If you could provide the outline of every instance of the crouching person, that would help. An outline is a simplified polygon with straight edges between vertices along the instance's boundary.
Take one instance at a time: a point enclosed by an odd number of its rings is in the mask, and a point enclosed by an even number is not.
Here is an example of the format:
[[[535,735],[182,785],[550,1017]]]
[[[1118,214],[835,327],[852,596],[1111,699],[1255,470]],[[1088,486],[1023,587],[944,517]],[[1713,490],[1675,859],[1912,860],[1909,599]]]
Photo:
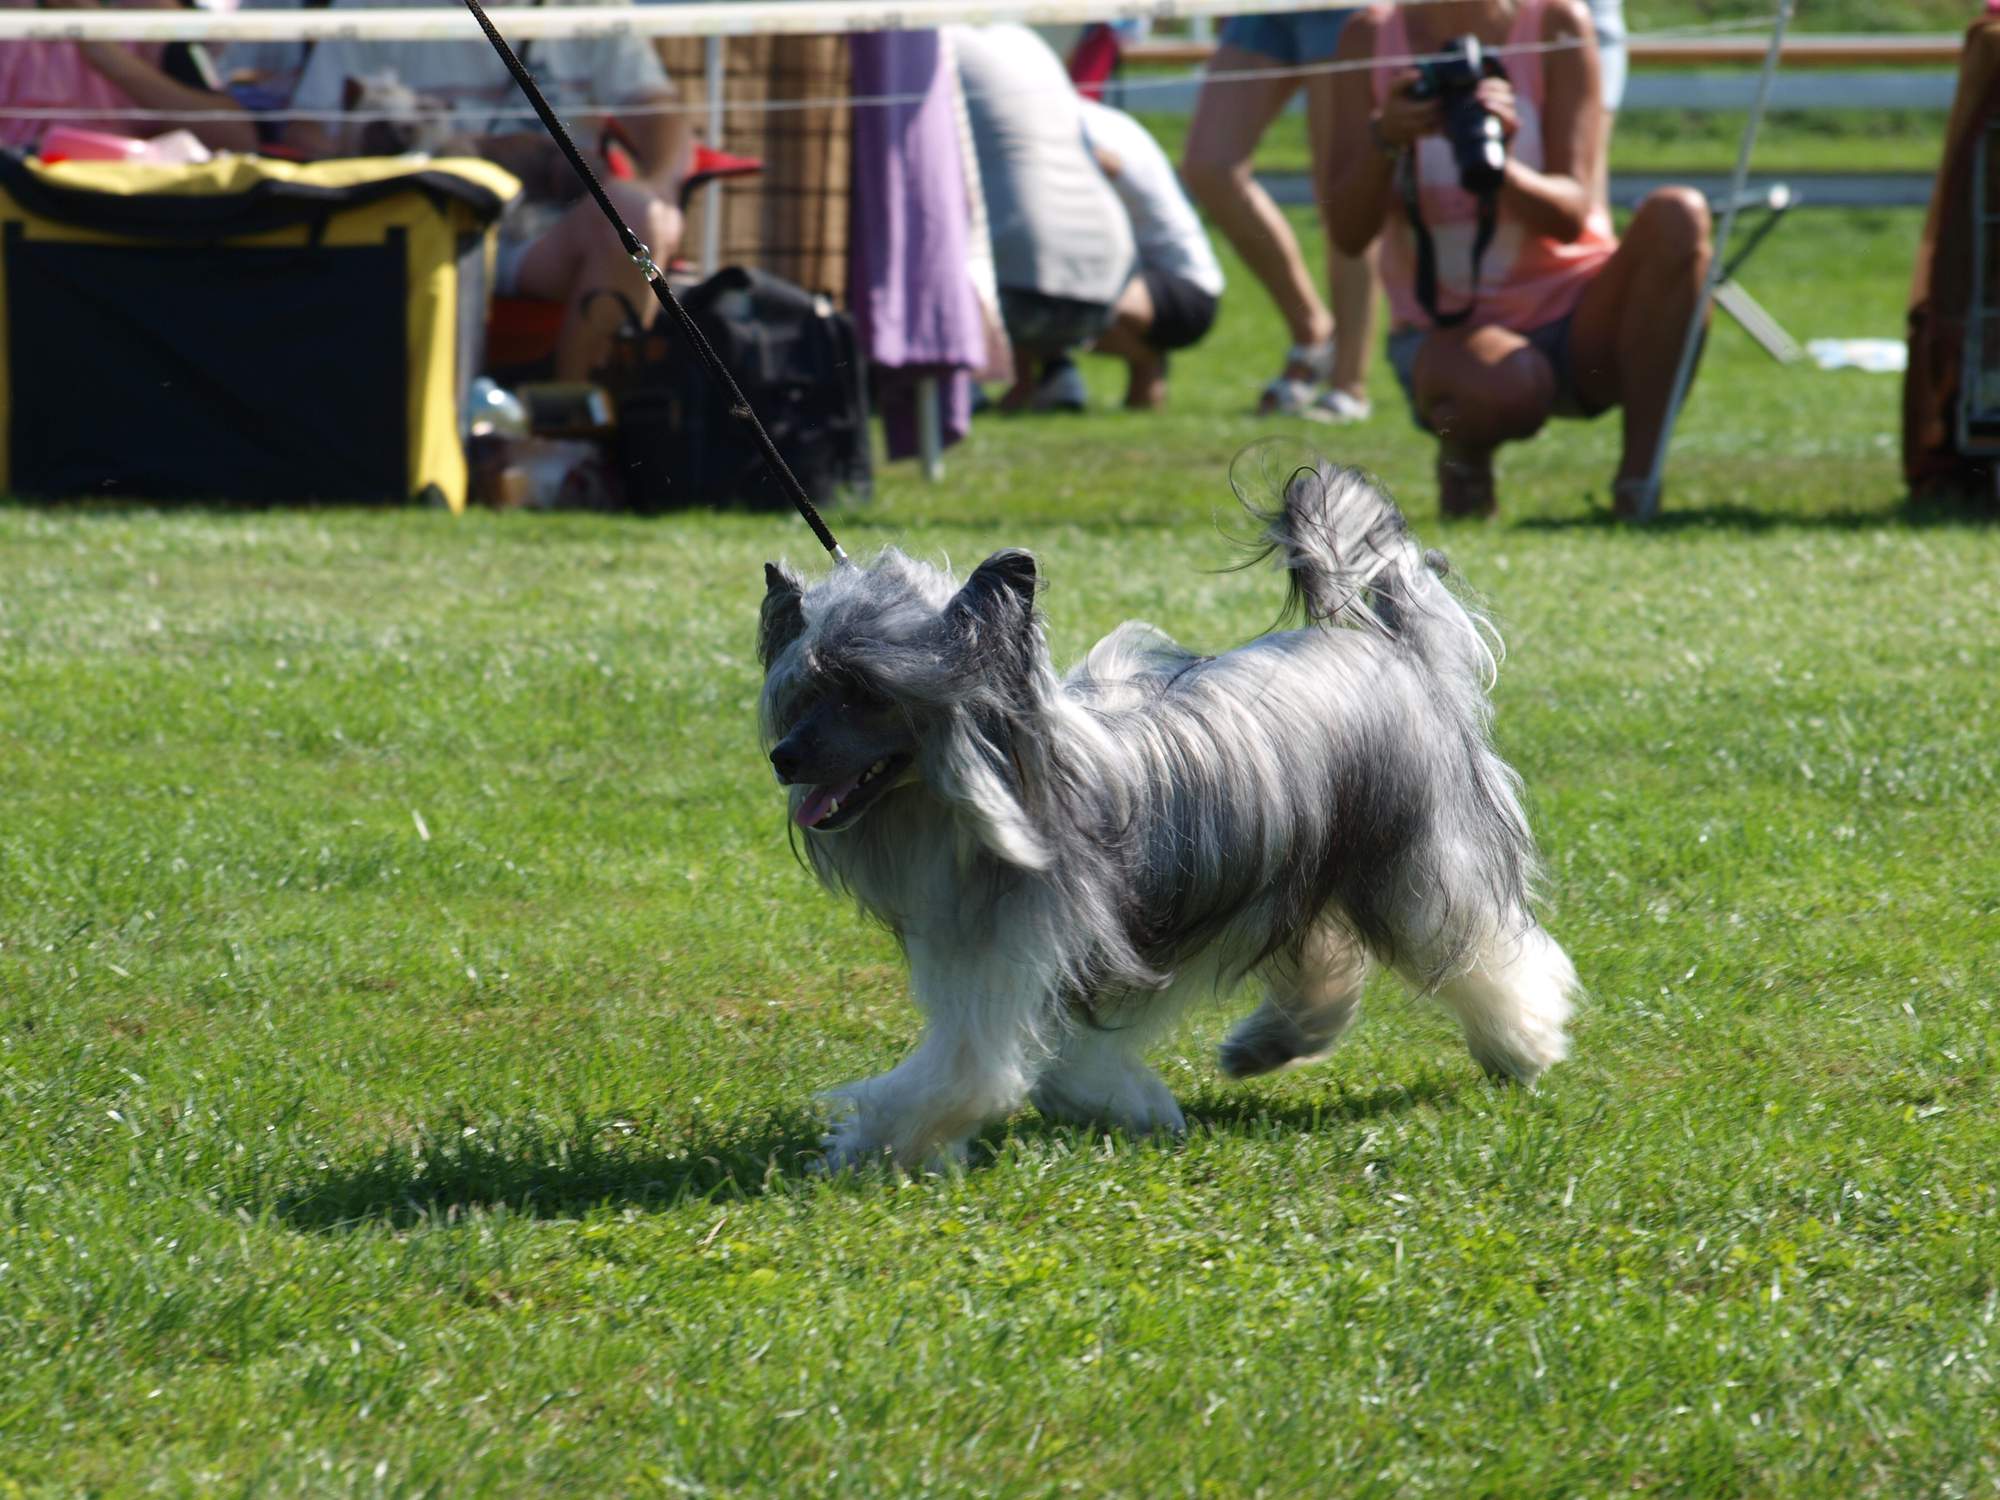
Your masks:
[[[658,311],[645,279],[541,125],[522,114],[524,101],[503,62],[483,39],[459,42],[399,42],[334,39],[315,47],[291,101],[297,111],[316,114],[368,106],[372,115],[403,108],[410,114],[408,145],[438,154],[476,155],[495,161],[523,180],[526,201],[503,220],[496,283],[498,294],[561,302],[566,307],[554,358],[558,379],[583,381],[605,364],[624,310],[611,299],[589,300],[596,290],[620,291],[642,320]],[[615,180],[600,171],[607,194],[656,262],[664,267],[681,244],[682,218],[676,200],[691,140],[683,115],[664,111],[676,95],[652,46],[633,36],[542,37],[529,44],[526,62],[551,101],[586,147],[614,116],[639,158],[637,179]],[[285,140],[307,156],[373,154],[380,131],[364,143],[362,128],[344,129],[315,119],[293,121]],[[424,5],[431,0],[332,0],[336,6]],[[521,0],[487,0],[505,31],[505,9]]]
[[[1017,383],[1001,402],[1002,410],[1083,410],[1083,380],[1067,356],[1098,341],[1113,325],[1116,308],[1136,265],[1133,236],[1126,212],[1085,142],[1077,96],[1060,59],[1036,33],[1021,25],[954,26],[946,30],[964,88],[991,238],[1002,320],[1013,348]]]
[[[1139,267],[1118,298],[1111,327],[1096,341],[1096,350],[1124,359],[1129,368],[1126,407],[1155,410],[1166,403],[1168,354],[1197,344],[1212,327],[1225,281],[1207,234],[1164,152],[1142,124],[1118,109],[1081,99],[1085,135],[1100,167],[1113,186],[1131,221]]]
[[[1624,445],[1611,488],[1616,513],[1644,520],[1659,507],[1650,481],[1686,334],[1700,302],[1711,254],[1707,203],[1690,189],[1664,188],[1642,203],[1620,241],[1596,191],[1605,136],[1599,63],[1589,11],[1581,0],[1443,0],[1419,6],[1376,5],[1343,31],[1338,58],[1375,66],[1336,74],[1332,158],[1321,191],[1336,241],[1355,255],[1382,234],[1381,272],[1393,313],[1388,352],[1420,426],[1437,435],[1440,508],[1447,516],[1488,516],[1497,509],[1492,457],[1500,444],[1532,437],[1551,415],[1589,417],[1621,407]],[[1507,149],[1485,193],[1469,192],[1446,120],[1468,101],[1489,115]],[[1501,71],[1457,81],[1394,60],[1440,54],[1467,35],[1500,54]]]

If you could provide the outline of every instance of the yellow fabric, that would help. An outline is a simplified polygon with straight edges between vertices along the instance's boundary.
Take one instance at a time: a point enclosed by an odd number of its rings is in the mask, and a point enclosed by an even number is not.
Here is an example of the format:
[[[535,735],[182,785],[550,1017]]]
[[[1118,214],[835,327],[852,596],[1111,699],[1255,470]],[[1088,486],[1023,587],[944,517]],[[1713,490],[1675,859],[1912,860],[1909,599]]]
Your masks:
[[[409,190],[334,209],[322,225],[302,225],[267,233],[228,237],[215,242],[215,253],[226,254],[229,246],[382,245],[393,228],[403,230],[407,249],[409,497],[435,484],[455,514],[466,504],[469,474],[459,433],[456,357],[459,303],[458,244],[467,233],[483,233],[489,273],[494,249],[495,221],[460,199],[428,194],[414,181]],[[52,187],[115,196],[163,195],[216,196],[248,192],[261,182],[276,179],[329,189],[353,188],[420,173],[453,175],[507,203],[519,193],[518,179],[490,162],[473,158],[437,159],[414,166],[401,158],[361,158],[303,164],[228,155],[195,167],[119,162],[28,162],[29,170]],[[30,239],[83,244],[174,243],[88,229],[29,213],[0,188],[0,226],[19,222]],[[0,358],[0,434],[7,430],[12,408],[6,358]],[[9,488],[8,455],[0,450],[0,494]],[[0,331],[6,327],[4,278],[0,278]]]

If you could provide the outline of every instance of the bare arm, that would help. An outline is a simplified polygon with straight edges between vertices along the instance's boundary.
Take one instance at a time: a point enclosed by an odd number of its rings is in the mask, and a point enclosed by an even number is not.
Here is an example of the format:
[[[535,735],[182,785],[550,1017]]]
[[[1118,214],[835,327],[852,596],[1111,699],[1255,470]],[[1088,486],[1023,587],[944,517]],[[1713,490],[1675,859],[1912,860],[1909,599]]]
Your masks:
[[[78,51],[84,62],[142,109],[166,112],[170,118],[154,123],[161,129],[186,128],[211,148],[249,152],[257,148],[256,130],[246,111],[226,94],[186,86],[120,44],[107,42],[78,43]],[[97,0],[42,0],[47,9],[102,9]],[[229,111],[240,118],[226,120],[174,118],[218,111]]]
[[[692,117],[684,112],[663,112],[637,115],[621,122],[640,158],[640,172],[655,190],[671,200],[677,193],[686,170],[692,133]],[[668,94],[644,98],[634,103],[649,106],[677,103],[677,96]]]
[[[1595,31],[1581,0],[1555,0],[1547,7],[1543,41],[1573,43],[1544,54],[1544,167],[1537,172],[1510,154],[1500,199],[1503,211],[1534,232],[1568,244],[1583,234],[1594,199],[1593,190],[1603,146],[1603,105]],[[1502,116],[1508,135],[1513,134],[1512,90],[1505,89],[1506,109]],[[1491,79],[1481,85],[1482,98],[1492,99],[1501,92]]]
[[[1361,66],[1329,76],[1334,98],[1332,135],[1317,185],[1332,236],[1341,252],[1358,256],[1376,239],[1387,219],[1394,196],[1395,154],[1440,126],[1439,105],[1409,99],[1406,86],[1417,77],[1412,69],[1399,74],[1379,111],[1374,102],[1372,71]],[[1343,62],[1363,64],[1374,56],[1380,30],[1371,15],[1357,15],[1343,29],[1336,58]]]

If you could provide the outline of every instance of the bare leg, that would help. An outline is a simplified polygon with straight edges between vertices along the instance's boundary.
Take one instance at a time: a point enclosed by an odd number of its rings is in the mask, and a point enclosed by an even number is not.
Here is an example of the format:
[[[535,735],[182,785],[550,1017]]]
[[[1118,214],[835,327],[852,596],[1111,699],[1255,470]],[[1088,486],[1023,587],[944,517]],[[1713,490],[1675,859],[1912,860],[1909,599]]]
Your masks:
[[[1276,60],[1224,44],[1214,53],[1191,121],[1182,166],[1182,175],[1191,193],[1272,297],[1295,345],[1320,345],[1333,336],[1334,322],[1320,298],[1289,222],[1251,174],[1256,144],[1296,90],[1296,80],[1261,78],[1230,79],[1229,74],[1276,68]],[[1286,373],[1297,379],[1311,379],[1313,371],[1293,365]]]
[[[1331,386],[1363,401],[1367,397],[1366,378],[1372,350],[1380,289],[1376,249],[1372,244],[1362,256],[1348,256],[1337,249],[1329,226],[1326,233],[1328,269],[1333,321],[1338,341]],[[1333,77],[1318,74],[1307,81],[1308,127],[1318,199],[1323,223],[1331,200],[1327,144],[1333,131]]]
[[[1331,386],[1364,401],[1367,396],[1367,374],[1372,352],[1379,286],[1376,249],[1373,245],[1360,257],[1348,256],[1332,246],[1329,236],[1328,260],[1332,302],[1338,340]]]
[[[1497,507],[1491,468],[1493,452],[1501,442],[1524,439],[1538,432],[1553,410],[1556,397],[1555,375],[1544,356],[1519,334],[1492,324],[1477,328],[1432,331],[1419,348],[1413,380],[1417,407],[1439,440],[1438,467],[1441,511],[1448,516],[1491,515]]]
[[[523,295],[564,303],[566,309],[556,348],[556,374],[561,380],[587,380],[604,365],[625,312],[614,299],[599,298],[587,309],[584,304],[594,290],[614,290],[623,294],[641,319],[649,324],[658,307],[642,273],[633,263],[594,203],[586,199],[573,206],[555,225],[529,246],[520,264],[519,283]],[[605,186],[615,205],[662,265],[678,247],[682,226],[679,209],[638,184],[608,180]]]
[[[1151,296],[1144,280],[1135,276],[1127,285],[1116,304],[1113,325],[1095,342],[1094,350],[1126,360],[1129,371],[1126,408],[1136,410],[1152,410],[1164,406],[1166,397],[1165,358],[1145,340],[1156,315]]]
[[[1623,449],[1616,477],[1620,485],[1649,476],[1663,428],[1683,342],[1706,277],[1711,255],[1709,215],[1705,199],[1691,188],[1664,188],[1649,195],[1636,212],[1619,247],[1583,294],[1572,322],[1571,351],[1579,393],[1593,411],[1617,404],[1623,407]]]
[[[1299,955],[1274,961],[1265,971],[1267,998],[1261,1007],[1233,1030],[1220,1051],[1222,1071],[1233,1077],[1248,1077],[1324,1056],[1357,1018],[1370,959],[1363,948],[1339,928],[1327,923],[1309,933]]]

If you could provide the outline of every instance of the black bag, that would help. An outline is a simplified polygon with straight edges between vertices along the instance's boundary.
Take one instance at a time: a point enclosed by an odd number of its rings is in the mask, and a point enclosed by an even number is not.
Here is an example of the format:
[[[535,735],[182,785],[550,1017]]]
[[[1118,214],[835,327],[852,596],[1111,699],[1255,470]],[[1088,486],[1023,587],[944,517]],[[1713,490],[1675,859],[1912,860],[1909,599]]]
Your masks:
[[[862,363],[850,318],[825,299],[757,269],[727,268],[680,296],[684,306],[731,373],[782,455],[817,506],[868,495],[872,484],[869,423]],[[789,508],[791,496],[772,473],[748,423],[730,412],[729,399],[695,351],[675,336],[668,316],[643,331],[628,305],[628,319],[598,380],[613,397],[617,426],[613,457],[633,510],[648,514],[679,507],[739,505],[758,510]]]

